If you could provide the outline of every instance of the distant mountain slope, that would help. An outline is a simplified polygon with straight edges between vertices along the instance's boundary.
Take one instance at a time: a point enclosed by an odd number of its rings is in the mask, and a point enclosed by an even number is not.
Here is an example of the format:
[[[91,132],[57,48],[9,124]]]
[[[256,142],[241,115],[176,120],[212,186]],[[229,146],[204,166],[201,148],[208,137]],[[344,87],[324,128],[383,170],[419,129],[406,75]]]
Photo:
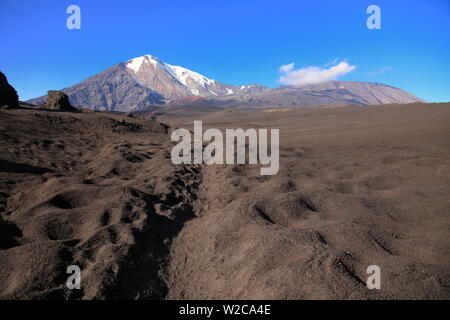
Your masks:
[[[143,107],[155,103],[160,103],[163,98],[160,94],[138,83],[131,75],[124,63],[120,63],[85,80],[80,83],[68,88],[60,90],[67,94],[72,105],[80,107],[84,107],[98,110],[117,111],[122,111],[126,112],[135,108]],[[46,101],[47,96],[43,96],[38,98],[27,101],[34,104],[40,104]]]
[[[422,102],[424,101],[407,92],[384,84],[363,82],[347,81],[331,81],[323,83],[311,85],[297,86],[283,86],[273,89],[269,88],[265,88],[257,92],[244,92],[224,97],[218,99],[219,104],[231,106],[302,106],[327,105],[339,105],[352,104],[371,105],[395,103],[401,103]]]
[[[140,109],[146,106],[156,104],[178,104],[188,97],[188,103],[197,96],[212,104],[237,107],[242,106],[301,106],[324,105],[365,104],[406,103],[424,101],[411,94],[396,88],[381,84],[349,81],[331,81],[326,83],[296,87],[290,86],[284,86],[276,88],[269,88],[256,84],[244,86],[235,86],[222,83],[185,68],[168,64],[150,55],[144,55],[116,65],[87,79],[76,85],[60,90],[68,95],[72,105],[99,110],[116,111],[126,112]],[[46,100],[46,95],[27,101],[34,104],[43,104]]]

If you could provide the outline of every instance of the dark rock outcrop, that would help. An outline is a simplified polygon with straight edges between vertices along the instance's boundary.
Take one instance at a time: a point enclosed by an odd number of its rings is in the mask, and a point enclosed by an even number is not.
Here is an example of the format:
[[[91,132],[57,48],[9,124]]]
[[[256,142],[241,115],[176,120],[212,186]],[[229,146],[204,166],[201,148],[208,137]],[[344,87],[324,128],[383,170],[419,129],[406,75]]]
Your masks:
[[[18,96],[16,90],[9,84],[5,75],[1,72],[0,73],[0,106],[6,106],[5,108],[13,107],[17,107],[18,105]]]
[[[60,91],[56,91],[50,90],[49,89],[47,97],[48,96],[46,103],[42,105],[45,109],[46,108],[54,110],[69,111],[75,111],[76,109],[71,105],[69,101],[69,97],[64,93]]]

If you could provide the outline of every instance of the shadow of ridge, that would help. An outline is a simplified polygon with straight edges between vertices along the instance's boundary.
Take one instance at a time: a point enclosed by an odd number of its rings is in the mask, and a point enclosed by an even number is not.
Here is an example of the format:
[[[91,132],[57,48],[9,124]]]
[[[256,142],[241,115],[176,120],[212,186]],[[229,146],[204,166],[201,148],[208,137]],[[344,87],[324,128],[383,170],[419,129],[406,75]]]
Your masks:
[[[18,228],[16,224],[12,223],[13,222],[3,220],[1,216],[0,217],[0,249],[7,249],[18,246],[21,244],[14,238],[18,237],[22,237],[23,236],[22,231]]]
[[[193,208],[186,198],[186,196],[176,197],[173,191],[163,199],[159,196],[138,191],[140,199],[144,199],[146,204],[144,209],[147,214],[144,229],[139,231],[134,230],[135,244],[130,251],[126,258],[119,262],[120,270],[117,279],[113,285],[105,289],[104,292],[106,299],[133,299],[160,300],[165,298],[168,293],[168,288],[162,274],[168,266],[170,253],[170,248],[172,241],[179,233],[186,222],[192,219],[196,216]],[[155,204],[160,204],[168,208],[171,207],[171,217],[158,214],[155,209]],[[191,199],[196,199],[193,189],[192,193],[187,196]],[[174,209],[175,204],[178,204]]]
[[[53,170],[45,168],[30,165],[26,164],[12,162],[5,160],[0,159],[0,172],[22,173],[39,174],[47,173],[48,172],[54,172]]]
[[[40,108],[37,110],[42,111],[60,113],[66,113],[64,112],[71,113],[82,113],[84,112],[80,109],[76,107],[73,107],[73,109],[53,109],[46,106],[37,106]]]

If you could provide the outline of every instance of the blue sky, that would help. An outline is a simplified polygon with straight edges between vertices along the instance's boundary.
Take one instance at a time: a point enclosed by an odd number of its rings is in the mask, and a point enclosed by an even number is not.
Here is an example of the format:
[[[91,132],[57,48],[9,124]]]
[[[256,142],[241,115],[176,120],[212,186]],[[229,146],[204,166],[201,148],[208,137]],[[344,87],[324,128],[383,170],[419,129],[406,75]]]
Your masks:
[[[271,87],[281,86],[280,78],[284,75],[278,68],[294,63],[291,71],[311,67],[317,67],[309,70],[327,69],[342,63],[348,66],[338,79],[385,83],[406,90],[430,102],[450,101],[450,0],[413,1],[387,0],[329,0],[259,1],[171,0],[122,1],[46,0],[34,1],[0,0],[0,27],[1,33],[0,70],[4,72],[23,100],[42,95],[49,89],[61,89],[75,84],[117,63],[146,54],[151,54],[170,64],[180,65],[222,82],[237,85],[258,83]],[[66,9],[71,3],[81,7],[81,30],[69,30],[66,26],[67,14]],[[381,30],[369,30],[366,26],[367,6],[377,4],[381,10]]]

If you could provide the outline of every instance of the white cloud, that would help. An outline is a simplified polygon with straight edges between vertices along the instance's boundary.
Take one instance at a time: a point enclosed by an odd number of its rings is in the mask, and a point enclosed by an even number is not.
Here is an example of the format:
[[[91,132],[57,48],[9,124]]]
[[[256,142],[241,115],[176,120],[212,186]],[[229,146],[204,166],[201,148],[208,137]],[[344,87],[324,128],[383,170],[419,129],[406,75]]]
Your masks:
[[[294,67],[295,63],[289,63],[291,64],[283,65],[279,68],[280,73],[281,72],[285,72],[284,73],[291,71]]]
[[[286,85],[293,85],[314,84],[328,81],[337,79],[337,78],[354,70],[357,67],[350,65],[346,62],[340,62],[340,63],[327,69],[314,66],[311,66],[294,70],[294,63],[289,64],[281,66],[278,70],[283,73],[285,74],[281,76],[278,81]]]
[[[388,66],[384,67],[378,70],[370,72],[369,74],[370,76],[374,76],[377,75],[382,74],[392,69],[392,67],[391,66]]]

